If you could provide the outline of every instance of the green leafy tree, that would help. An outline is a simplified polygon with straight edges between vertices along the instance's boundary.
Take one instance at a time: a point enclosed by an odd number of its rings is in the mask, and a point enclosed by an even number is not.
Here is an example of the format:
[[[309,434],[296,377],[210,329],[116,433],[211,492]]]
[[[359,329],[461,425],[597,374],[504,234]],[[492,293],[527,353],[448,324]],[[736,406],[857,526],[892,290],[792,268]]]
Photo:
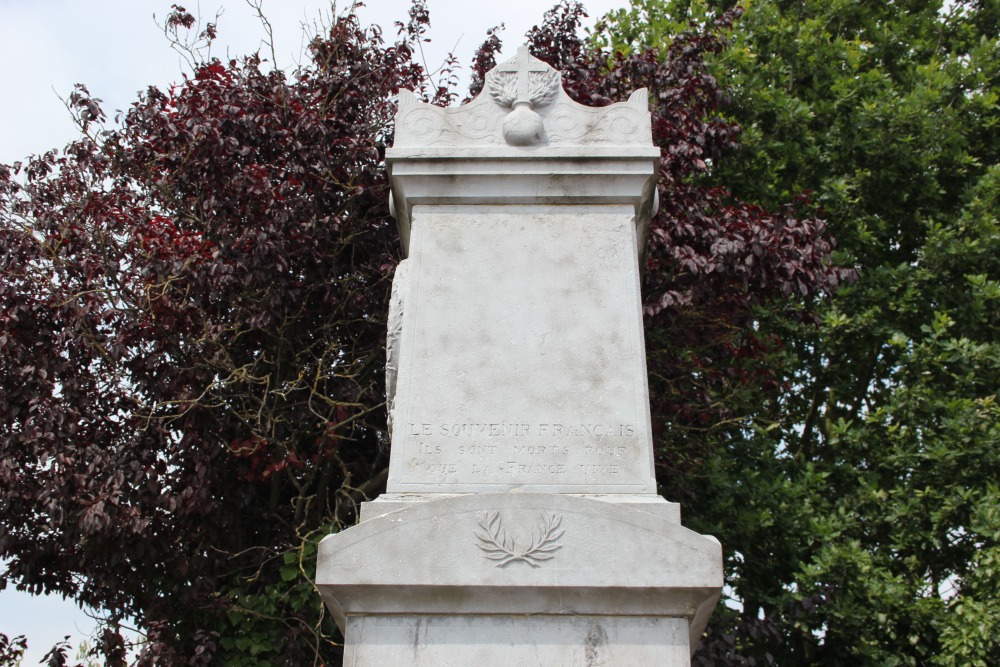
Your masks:
[[[837,237],[840,261],[858,266],[860,279],[819,307],[819,322],[794,324],[764,314],[758,325],[779,338],[789,375],[784,394],[759,406],[743,438],[719,439],[684,511],[689,522],[719,535],[728,553],[728,578],[737,611],[719,615],[703,664],[769,664],[989,665],[1000,663],[997,551],[1000,537],[1000,434],[997,390],[1000,384],[1000,231],[997,219],[1000,136],[1000,5],[995,2],[751,0],[730,35],[730,47],[713,56],[711,70],[734,99],[724,112],[743,129],[741,150],[713,164],[707,182],[723,184],[743,199],[770,206],[806,191]],[[634,0],[631,8],[611,13],[593,36],[598,44],[626,52],[670,45],[680,31],[707,24],[728,2]]]
[[[133,659],[121,627],[132,620],[143,633],[138,664],[233,665],[337,664],[341,656],[339,637],[312,584],[318,539],[352,522],[357,504],[384,489],[387,461],[383,379],[386,300],[399,245],[388,213],[384,147],[391,141],[396,92],[404,86],[439,104],[454,99],[451,77],[432,84],[411,56],[429,21],[426,4],[416,1],[392,43],[347,12],[310,42],[310,62],[291,74],[273,70],[257,55],[225,62],[192,58],[192,72],[169,90],[148,89],[113,128],[106,125],[99,102],[81,85],[69,98],[82,134],[62,151],[51,151],[0,169],[0,556],[6,561],[0,584],[68,596],[107,614],[91,655],[117,667]],[[561,71],[567,93],[591,107],[610,104],[645,86],[650,92],[653,140],[662,149],[657,183],[662,204],[651,225],[644,284],[658,469],[664,492],[690,506],[711,497],[702,481],[751,469],[719,469],[718,448],[740,448],[760,404],[777,402],[795,358],[762,323],[795,327],[852,272],[832,264],[828,226],[794,196],[763,208],[710,181],[712,167],[737,147],[737,128],[720,114],[727,100],[705,59],[720,52],[737,11],[680,35],[662,55],[647,49],[619,58],[578,38],[583,6],[563,1],[527,37],[532,51]],[[777,491],[793,502],[800,487],[779,488],[761,456],[759,481],[745,487],[767,499]],[[492,34],[475,57],[474,86],[480,86],[500,44]],[[178,43],[196,19],[176,5],[165,26]],[[66,664],[68,646],[60,643],[49,655],[53,664]],[[767,573],[766,564],[748,556],[746,563]],[[211,42],[216,32],[208,26],[198,37]]]

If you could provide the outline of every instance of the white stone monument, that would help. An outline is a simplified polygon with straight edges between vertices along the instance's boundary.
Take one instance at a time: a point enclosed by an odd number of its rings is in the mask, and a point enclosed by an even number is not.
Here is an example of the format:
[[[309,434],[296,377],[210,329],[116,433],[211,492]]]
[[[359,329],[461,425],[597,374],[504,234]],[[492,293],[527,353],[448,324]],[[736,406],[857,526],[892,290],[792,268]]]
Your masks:
[[[681,527],[679,507],[656,496],[640,297],[639,259],[653,208],[659,151],[652,144],[646,91],[636,91],[627,102],[593,109],[575,103],[562,91],[559,74],[521,48],[516,58],[491,70],[484,91],[466,106],[445,109],[418,102],[409,91],[401,91],[394,146],[387,154],[393,189],[392,202],[406,256],[394,279],[388,338],[387,395],[392,431],[388,493],[362,506],[360,524],[322,540],[317,584],[346,638],[345,665],[686,665],[722,589],[722,556],[718,541]]]

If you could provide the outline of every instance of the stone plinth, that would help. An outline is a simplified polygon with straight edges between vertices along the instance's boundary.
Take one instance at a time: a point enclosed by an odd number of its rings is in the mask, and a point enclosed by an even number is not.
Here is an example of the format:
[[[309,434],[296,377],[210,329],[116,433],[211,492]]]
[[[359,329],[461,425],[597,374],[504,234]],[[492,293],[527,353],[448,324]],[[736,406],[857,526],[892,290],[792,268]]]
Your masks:
[[[467,105],[449,110],[429,106],[402,90],[394,147],[387,152],[393,187],[392,204],[407,257],[395,274],[388,332],[387,399],[392,430],[388,493],[363,506],[359,525],[325,539],[320,546],[318,586],[347,639],[347,664],[686,665],[722,589],[721,546],[681,526],[679,507],[656,496],[640,295],[639,260],[654,203],[659,150],[652,146],[646,91],[634,93],[629,101],[594,110],[572,102],[560,88],[558,75],[521,49],[518,58],[491,71],[483,94]]]
[[[530,616],[516,615],[450,616],[434,615],[430,616],[388,616],[356,617],[348,631],[348,647],[345,653],[345,665],[401,665],[425,667],[440,667],[444,665],[522,665],[529,666],[570,665],[654,665],[666,667],[689,664],[687,626],[682,619],[599,616]]]
[[[544,638],[545,645],[575,646],[582,630],[630,636],[628,651],[639,650],[663,659],[678,650],[677,627],[683,627],[683,661],[673,660],[654,664],[686,665],[690,639],[699,637],[721,590],[720,543],[682,527],[669,503],[619,503],[564,494],[466,494],[429,502],[385,504],[386,513],[368,517],[361,524],[321,542],[318,580],[330,610],[346,633],[355,655],[384,655],[360,648],[352,633],[378,638],[379,651],[392,649],[400,664],[410,664],[414,637],[435,637],[432,643],[446,646],[458,640],[459,628],[509,628],[531,616],[530,631]],[[504,664],[514,634],[477,648],[497,659],[487,664]],[[436,619],[433,634],[422,635],[428,618]],[[557,629],[565,628],[570,635],[560,640]],[[523,655],[536,655],[529,645]],[[571,661],[536,664],[577,664]]]

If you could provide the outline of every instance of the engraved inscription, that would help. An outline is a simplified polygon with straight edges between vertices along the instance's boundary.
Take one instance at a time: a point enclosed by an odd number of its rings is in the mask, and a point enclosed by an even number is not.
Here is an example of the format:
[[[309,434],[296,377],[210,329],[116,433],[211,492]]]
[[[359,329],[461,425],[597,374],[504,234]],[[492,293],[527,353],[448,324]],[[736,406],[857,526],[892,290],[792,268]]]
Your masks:
[[[502,470],[512,475],[519,474],[535,475],[544,474],[565,474],[568,467],[564,464],[543,464],[521,463],[510,461],[503,466]]]
[[[513,423],[466,423],[442,424],[436,429],[441,436],[460,437],[519,437],[531,434],[531,428],[529,424]]]
[[[558,542],[565,532],[560,528],[562,517],[554,514],[541,514],[529,545],[524,548],[519,547],[517,542],[504,526],[498,511],[488,512],[478,523],[480,530],[473,532],[479,542],[476,546],[484,552],[484,557],[495,562],[496,567],[501,568],[513,562],[525,562],[535,569],[544,562],[554,558],[554,553],[563,547]]]
[[[458,471],[458,467],[457,464],[451,463],[428,463],[425,468],[426,472],[434,474],[441,474],[454,473]]]
[[[480,482],[513,484],[542,482],[549,479],[557,483],[568,483],[621,478],[636,464],[638,425],[629,423],[529,422],[512,420],[484,421],[458,423],[412,422],[406,424],[407,435],[413,438],[409,468],[442,482],[460,475]]]
[[[622,446],[604,446],[598,445],[596,446],[586,446],[584,449],[585,453],[589,455],[605,456],[626,457],[629,448]]]
[[[521,455],[525,454],[530,455],[543,455],[547,454],[551,455],[556,454],[568,455],[570,450],[569,446],[565,445],[512,445],[511,448],[514,454]]]
[[[599,438],[610,437],[635,437],[637,427],[633,424],[617,424],[613,425],[601,424],[565,424],[556,423],[552,424],[539,424],[539,435],[551,435],[557,437],[579,437],[594,436]]]
[[[476,456],[492,455],[497,453],[498,447],[497,445],[462,445],[458,447],[459,455]]]
[[[536,424],[505,422],[474,422],[470,423],[435,424],[427,423],[408,423],[409,436],[430,436],[434,435],[457,438],[486,438],[540,436],[546,436],[558,438],[585,437],[610,438],[631,438],[636,436],[637,428],[635,424],[569,423],[540,423]]]
[[[585,475],[606,474],[615,475],[620,473],[620,466],[616,464],[581,464],[580,466]]]
[[[645,492],[655,490],[642,358],[641,309],[636,290],[634,212],[573,210],[572,215],[560,212],[495,214],[488,211],[422,209],[411,240],[412,259],[417,260],[411,291],[421,295],[420,307],[412,309],[406,358],[407,393],[397,417],[392,456],[395,462],[390,485],[393,491],[418,490],[436,492],[453,485],[462,492],[509,490],[557,492]],[[502,279],[504,289],[489,289]]]

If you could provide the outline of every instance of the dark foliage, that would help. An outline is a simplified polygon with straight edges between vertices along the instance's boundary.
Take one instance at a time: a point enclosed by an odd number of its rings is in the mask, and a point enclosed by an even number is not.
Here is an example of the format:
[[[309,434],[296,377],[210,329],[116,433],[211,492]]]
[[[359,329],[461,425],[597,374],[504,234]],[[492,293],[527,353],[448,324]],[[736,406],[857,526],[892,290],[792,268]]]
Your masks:
[[[0,633],[0,664],[7,665],[17,664],[21,659],[27,647],[27,642],[25,636],[18,636],[11,640],[6,634]]]
[[[204,63],[167,92],[151,88],[128,110],[117,129],[103,131],[103,111],[84,86],[70,100],[80,120],[81,138],[67,147],[0,169],[0,557],[9,559],[4,579],[32,592],[58,592],[107,612],[106,629],[95,649],[112,665],[126,661],[120,623],[131,617],[146,635],[142,664],[302,664],[340,660],[336,633],[311,585],[317,537],[352,521],[357,503],[376,495],[384,484],[387,459],[383,386],[384,314],[398,243],[387,209],[387,184],[382,162],[398,87],[409,87],[440,103],[453,99],[450,68],[433,84],[412,56],[429,22],[425,5],[417,1],[395,44],[385,45],[377,29],[363,30],[349,14],[311,43],[312,64],[291,75],[265,70],[259,57]],[[761,311],[776,317],[834,289],[850,273],[829,265],[830,240],[804,201],[773,212],[736,200],[723,189],[699,185],[699,177],[738,145],[739,130],[717,116],[727,97],[704,67],[704,56],[725,46],[717,32],[735,18],[730,11],[712,29],[679,38],[665,55],[650,51],[614,57],[585,45],[575,34],[584,15],[580,4],[565,1],[528,35],[533,53],[561,70],[569,94],[586,105],[606,105],[641,87],[650,88],[655,140],[663,150],[659,183],[660,211],[654,221],[645,266],[650,372],[662,481],[668,495],[681,496],[709,441],[689,436],[695,430],[742,428],[741,410],[780,385],[783,376],[774,351],[781,343],[754,333]],[[474,86],[479,87],[501,44],[492,33],[474,63]],[[188,15],[177,6],[170,20],[183,28]]]

